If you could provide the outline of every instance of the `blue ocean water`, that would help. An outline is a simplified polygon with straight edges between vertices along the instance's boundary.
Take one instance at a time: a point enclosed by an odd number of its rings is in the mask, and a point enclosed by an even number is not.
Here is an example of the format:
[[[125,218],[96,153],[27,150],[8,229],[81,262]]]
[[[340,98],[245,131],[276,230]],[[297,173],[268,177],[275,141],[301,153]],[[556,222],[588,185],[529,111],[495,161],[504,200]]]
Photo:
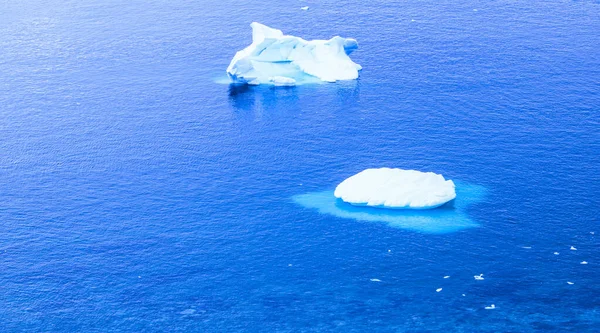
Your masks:
[[[8,1],[0,3],[0,332],[94,332],[99,331],[172,332],[594,332],[600,323],[600,114],[600,3],[596,1],[358,1],[239,2],[229,1]],[[469,226],[437,232],[354,218],[299,205],[295,199],[329,191],[343,179],[366,168],[385,166],[432,171],[485,190],[485,196],[455,211]],[[307,39],[341,36],[357,38],[360,47],[351,57],[364,68],[358,81],[284,88],[231,86],[219,83],[233,54],[251,42],[251,21],[257,21]]]

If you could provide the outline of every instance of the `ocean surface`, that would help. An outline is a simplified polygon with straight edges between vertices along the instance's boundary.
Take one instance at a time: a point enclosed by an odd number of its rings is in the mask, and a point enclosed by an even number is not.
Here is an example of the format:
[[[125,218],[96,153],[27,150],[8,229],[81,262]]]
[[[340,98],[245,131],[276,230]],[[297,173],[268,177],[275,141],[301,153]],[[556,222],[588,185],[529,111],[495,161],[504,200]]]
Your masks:
[[[0,2],[0,332],[598,332],[600,323],[600,1],[388,1],[166,1],[7,1]],[[307,39],[327,39],[335,35],[357,38],[360,47],[351,57],[364,68],[357,81],[283,88],[228,86],[224,72],[235,52],[251,43],[250,22],[257,21]],[[459,195],[455,207],[412,215],[345,206],[329,197],[336,185],[349,176],[370,167],[394,167],[438,172],[457,182]]]

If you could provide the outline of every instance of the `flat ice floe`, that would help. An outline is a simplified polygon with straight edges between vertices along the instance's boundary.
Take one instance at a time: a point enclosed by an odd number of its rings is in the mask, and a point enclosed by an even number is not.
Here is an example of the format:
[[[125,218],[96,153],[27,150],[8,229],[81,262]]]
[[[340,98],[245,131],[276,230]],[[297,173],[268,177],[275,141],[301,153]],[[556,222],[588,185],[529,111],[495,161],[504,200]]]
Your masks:
[[[414,170],[409,170],[385,168],[368,169],[348,178],[338,185],[334,193],[335,197],[353,205],[399,209],[430,209],[438,207],[456,198],[455,185],[451,180],[447,180],[441,175],[430,172],[422,172]]]
[[[358,71],[362,69],[360,65],[353,62],[348,55],[358,48],[357,40],[350,38],[334,37],[328,40],[315,40],[307,41],[298,37],[286,35],[281,31],[256,22],[251,23],[252,31],[252,44],[236,53],[227,69],[227,74],[234,83],[258,85],[258,84],[293,85],[304,80],[307,76],[320,79],[321,81],[332,82],[339,80],[353,80],[358,78]]]

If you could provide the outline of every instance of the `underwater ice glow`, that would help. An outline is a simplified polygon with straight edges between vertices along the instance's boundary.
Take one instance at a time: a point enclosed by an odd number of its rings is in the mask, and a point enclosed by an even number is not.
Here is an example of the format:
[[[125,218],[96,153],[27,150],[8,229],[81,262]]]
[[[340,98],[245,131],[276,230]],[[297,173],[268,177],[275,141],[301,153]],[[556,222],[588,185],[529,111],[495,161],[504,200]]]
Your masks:
[[[382,209],[365,206],[357,206],[349,204],[335,197],[332,191],[311,192],[294,196],[292,200],[303,207],[315,209],[320,213],[338,217],[370,222],[383,222],[392,227],[428,234],[442,234],[455,232],[470,228],[479,227],[478,223],[471,219],[467,213],[467,209],[473,204],[480,202],[485,198],[487,190],[482,186],[464,183],[456,183],[457,198],[451,203],[432,210],[414,210]]]

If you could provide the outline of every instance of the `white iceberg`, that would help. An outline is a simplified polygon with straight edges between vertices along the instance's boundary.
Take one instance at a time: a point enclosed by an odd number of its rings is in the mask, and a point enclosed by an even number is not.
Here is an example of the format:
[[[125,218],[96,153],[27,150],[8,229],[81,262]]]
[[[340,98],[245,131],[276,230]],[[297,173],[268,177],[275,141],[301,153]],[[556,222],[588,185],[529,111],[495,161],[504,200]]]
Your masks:
[[[278,78],[277,82],[282,82],[281,78],[297,81],[297,80],[308,77],[316,77],[322,81],[333,82],[340,80],[352,80],[358,78],[358,71],[362,69],[360,65],[353,62],[348,55],[358,48],[357,40],[349,38],[334,37],[329,40],[317,40],[307,41],[298,37],[284,35],[281,30],[274,29],[256,22],[251,23],[252,31],[252,44],[236,53],[227,69],[227,74],[234,83],[257,84],[274,84],[272,78]]]
[[[438,207],[456,198],[455,185],[451,180],[447,180],[441,175],[430,172],[422,172],[414,170],[383,168],[379,169],[368,169],[348,178],[337,186],[334,193],[335,197],[353,205],[400,209],[430,209]]]

